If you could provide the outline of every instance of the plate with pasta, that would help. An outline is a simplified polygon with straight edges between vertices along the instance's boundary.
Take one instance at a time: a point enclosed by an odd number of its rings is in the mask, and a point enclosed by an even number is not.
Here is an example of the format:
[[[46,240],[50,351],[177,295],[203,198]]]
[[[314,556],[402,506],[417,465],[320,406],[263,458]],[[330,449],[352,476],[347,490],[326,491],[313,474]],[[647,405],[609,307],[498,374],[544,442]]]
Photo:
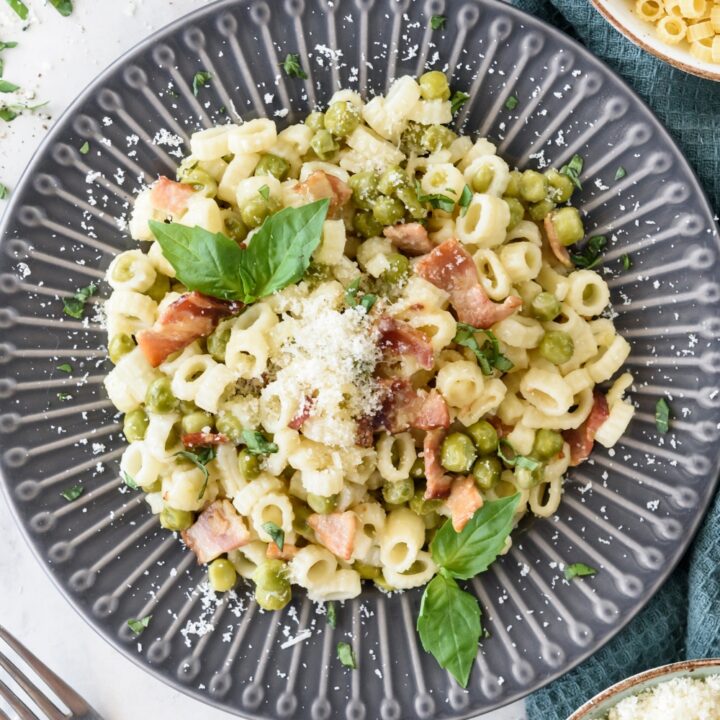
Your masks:
[[[679,559],[711,498],[718,466],[717,237],[711,211],[686,163],[655,119],[612,74],[561,34],[509,7],[481,1],[451,9],[417,2],[355,7],[227,1],[196,12],[133,50],[81,96],[30,166],[3,228],[0,408],[4,486],[17,517],[52,576],[88,620],[133,660],[187,692],[245,717],[466,718],[518,698],[572,667],[606,641],[642,607]],[[384,39],[369,46],[368,27]]]

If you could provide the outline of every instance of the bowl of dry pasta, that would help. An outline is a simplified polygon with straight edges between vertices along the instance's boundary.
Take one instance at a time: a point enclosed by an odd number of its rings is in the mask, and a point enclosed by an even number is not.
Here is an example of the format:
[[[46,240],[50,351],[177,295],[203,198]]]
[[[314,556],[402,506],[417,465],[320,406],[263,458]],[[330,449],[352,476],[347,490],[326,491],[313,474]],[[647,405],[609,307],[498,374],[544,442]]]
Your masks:
[[[633,42],[660,59],[686,72],[711,80],[720,81],[720,3],[707,0],[593,0],[593,5],[615,28]]]

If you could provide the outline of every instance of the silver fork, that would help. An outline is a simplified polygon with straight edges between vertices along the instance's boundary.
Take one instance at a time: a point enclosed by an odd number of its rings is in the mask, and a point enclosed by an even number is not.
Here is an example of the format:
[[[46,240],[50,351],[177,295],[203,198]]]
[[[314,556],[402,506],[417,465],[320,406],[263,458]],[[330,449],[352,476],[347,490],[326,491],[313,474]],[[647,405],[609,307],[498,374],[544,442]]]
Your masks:
[[[39,720],[44,717],[50,720],[102,720],[101,716],[79,695],[4,628],[0,624],[0,639],[16,653],[44,682],[61,702],[69,709],[69,714],[65,713],[16,666],[4,653],[0,650],[0,665],[43,714],[39,715],[26,704],[10,687],[0,680],[0,696],[14,711],[20,720]],[[0,720],[11,720],[8,716],[0,708]]]

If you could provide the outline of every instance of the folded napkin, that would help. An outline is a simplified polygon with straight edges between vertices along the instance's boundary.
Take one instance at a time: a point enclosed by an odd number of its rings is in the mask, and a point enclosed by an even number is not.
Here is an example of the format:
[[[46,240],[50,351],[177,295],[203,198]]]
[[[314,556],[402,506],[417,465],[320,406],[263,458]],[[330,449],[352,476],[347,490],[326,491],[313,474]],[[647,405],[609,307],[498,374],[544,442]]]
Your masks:
[[[720,499],[718,495],[690,551],[679,567],[642,612],[620,633],[603,648],[576,668],[527,699],[528,720],[565,720],[577,707],[604,688],[640,671],[682,659],[720,656]],[[673,136],[696,171],[716,212],[720,209],[720,84],[691,76],[653,57],[623,37],[606,22],[587,0],[514,0],[515,5],[555,25],[578,40],[623,77],[648,104]]]

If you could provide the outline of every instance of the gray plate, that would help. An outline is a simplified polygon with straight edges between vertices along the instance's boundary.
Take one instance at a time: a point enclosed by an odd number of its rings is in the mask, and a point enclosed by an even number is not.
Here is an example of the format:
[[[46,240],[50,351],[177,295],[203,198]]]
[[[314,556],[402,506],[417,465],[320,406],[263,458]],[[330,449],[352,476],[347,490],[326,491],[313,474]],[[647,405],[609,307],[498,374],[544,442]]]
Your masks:
[[[138,664],[198,699],[253,718],[466,718],[521,697],[574,666],[615,634],[649,599],[687,547],[712,494],[718,469],[720,387],[718,241],[709,207],[685,160],[650,112],[610,71],[560,32],[497,2],[294,0],[271,3],[228,0],[203,9],[145,41],[97,79],[59,121],[30,165],[7,213],[0,256],[0,422],[4,491],[41,563],[79,612],[107,639]],[[468,89],[471,99],[458,121],[497,140],[501,154],[520,165],[563,164],[577,151],[586,159],[580,200],[594,233],[612,237],[604,258],[620,330],[632,342],[638,413],[625,439],[611,452],[598,447],[592,462],[573,472],[560,512],[549,521],[528,523],[517,536],[513,550],[489,572],[468,584],[479,596],[488,630],[466,694],[420,649],[414,628],[420,592],[388,598],[370,589],[340,610],[337,630],[301,596],[282,614],[262,614],[243,592],[217,602],[203,587],[205,573],[175,538],[161,531],[138,494],[123,490],[117,469],[123,445],[117,420],[100,384],[106,371],[101,326],[64,317],[60,298],[102,276],[114,253],[133,245],[118,225],[140,183],[174,170],[179,143],[195,128],[224,120],[292,110],[285,120],[294,120],[341,85],[384,92],[392,75],[421,73],[427,63],[448,69],[456,88]],[[655,402],[670,395],[677,418],[670,436],[657,436],[654,421]],[[581,561],[602,568],[596,578],[564,583],[558,564]],[[298,52],[311,80],[289,79],[279,74],[278,62],[288,52]],[[350,637],[361,665],[352,673],[335,661],[336,642]],[[139,640],[131,638],[125,620],[152,614],[152,624]],[[189,84],[196,71],[209,70],[214,80],[194,98]],[[67,504],[59,492],[81,481],[86,492],[79,500]],[[429,30],[430,15],[447,14],[445,31]],[[72,378],[54,369],[65,361],[75,366]],[[504,106],[511,93],[520,100],[515,111]],[[623,272],[621,257],[631,254],[633,267]],[[77,151],[87,139],[92,150],[84,156]],[[627,177],[614,181],[617,167],[624,166]]]

